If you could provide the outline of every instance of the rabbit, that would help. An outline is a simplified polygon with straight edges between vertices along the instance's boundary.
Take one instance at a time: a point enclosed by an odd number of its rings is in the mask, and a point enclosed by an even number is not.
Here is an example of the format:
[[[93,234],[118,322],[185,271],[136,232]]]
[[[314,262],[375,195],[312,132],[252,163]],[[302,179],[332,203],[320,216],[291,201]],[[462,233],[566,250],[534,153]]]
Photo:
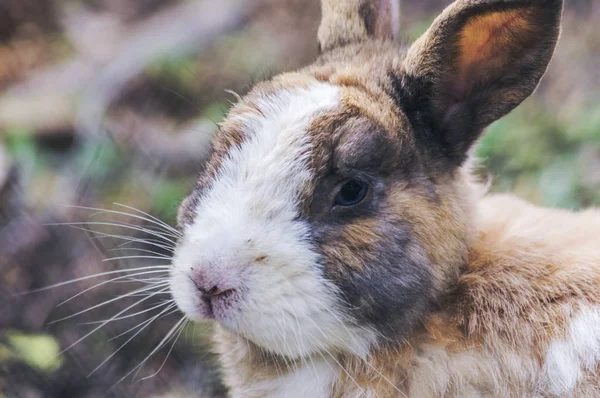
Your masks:
[[[211,155],[192,192],[179,206],[178,221],[182,236],[173,255],[170,284],[175,302],[190,321],[214,321],[214,343],[231,397],[337,397],[600,396],[600,211],[592,209],[576,212],[537,207],[509,194],[489,194],[472,174],[473,148],[486,126],[513,110],[535,90],[552,56],[559,35],[562,0],[458,0],[448,6],[417,41],[405,49],[394,41],[399,27],[399,5],[393,0],[324,0],[318,36],[320,55],[312,65],[259,83],[230,109],[213,144]]]

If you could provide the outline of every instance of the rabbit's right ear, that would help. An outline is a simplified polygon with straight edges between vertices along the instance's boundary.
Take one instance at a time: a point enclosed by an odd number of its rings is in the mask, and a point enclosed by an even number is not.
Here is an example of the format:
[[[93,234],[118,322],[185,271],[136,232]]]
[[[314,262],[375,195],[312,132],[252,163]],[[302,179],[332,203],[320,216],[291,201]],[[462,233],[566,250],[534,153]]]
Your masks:
[[[318,31],[319,47],[321,51],[327,51],[333,48],[348,44],[362,41],[369,38],[392,40],[397,37],[399,26],[399,0],[322,0],[322,20]]]

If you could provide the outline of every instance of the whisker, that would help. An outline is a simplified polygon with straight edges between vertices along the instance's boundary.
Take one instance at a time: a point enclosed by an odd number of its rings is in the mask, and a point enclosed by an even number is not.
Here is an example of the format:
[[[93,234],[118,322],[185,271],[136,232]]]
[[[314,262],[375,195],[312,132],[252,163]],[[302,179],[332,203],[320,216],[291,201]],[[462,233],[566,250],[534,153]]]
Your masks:
[[[326,349],[323,350],[333,359],[333,360],[341,369],[346,375],[357,387],[359,391],[359,397],[366,394],[365,391],[359,384],[350,374],[340,362]],[[321,357],[326,361],[326,360],[322,353],[320,353]]]
[[[149,323],[139,330],[120,346],[111,354],[105,359],[95,368],[86,376],[89,377],[99,369],[107,362],[113,357],[124,347],[147,327],[153,322],[149,322]],[[170,308],[166,308],[152,318],[151,317],[152,321],[157,319],[160,315],[168,311],[169,309]]]
[[[127,373],[113,385],[113,387],[118,384],[134,372],[142,367],[146,362],[150,358],[158,351],[160,350],[166,341],[168,341],[169,337],[175,333],[175,331],[179,326],[182,323],[187,319],[184,315],[170,330],[156,347],[146,356],[144,360],[137,365]]]
[[[118,206],[124,207],[145,215],[149,217],[144,217],[131,213],[113,210],[75,205],[66,205],[66,207],[74,208],[78,209],[87,210],[97,211],[101,213],[107,213],[127,216],[149,222],[175,234],[178,238],[182,236],[181,232],[175,229],[157,218],[132,207],[123,205],[116,203],[112,203]]]
[[[88,337],[107,324],[110,321],[106,321],[93,329],[93,330],[89,332],[64,349],[60,351],[57,355],[57,357],[61,355],[73,347],[80,342],[84,340]],[[154,293],[144,298],[129,306],[123,310],[117,313],[113,318],[115,318],[121,315],[137,305],[151,298],[158,293]]]
[[[161,285],[155,285],[148,287],[141,288],[129,293],[125,294],[119,296],[105,301],[71,315],[48,323],[49,325],[57,323],[74,317],[95,309],[106,305],[112,302],[114,302],[124,298],[131,297],[136,294],[150,291],[157,288],[167,286],[170,282],[166,282]],[[151,295],[157,294],[156,292]]]
[[[157,269],[161,269],[170,270],[172,267],[169,265],[152,265],[154,266],[149,266],[133,268],[128,268],[98,273],[77,278],[51,285],[15,294],[15,296],[21,296],[40,292],[52,289],[58,287],[82,281],[103,276],[127,272],[133,272],[142,270]]]
[[[161,371],[169,357],[182,332],[188,322],[188,320],[186,320],[180,327],[178,332],[173,341],[173,343],[170,348],[165,357],[158,370],[152,374],[143,378],[139,380],[140,382],[144,380],[146,380],[155,376]]]
[[[146,233],[152,236],[154,236],[166,242],[170,242],[174,247],[177,243],[169,238],[172,237],[163,233],[153,231],[143,227],[136,226],[132,224],[122,223],[118,223],[95,221],[91,221],[87,222],[74,222],[52,223],[44,224],[50,226],[71,226],[88,225],[109,226],[128,229]]]
[[[165,277],[142,278],[137,278],[128,276],[125,280],[113,282],[116,283],[135,283],[154,284],[159,283],[167,280],[167,278]]]
[[[181,327],[187,323],[187,319],[184,315],[180,321],[184,320],[179,327],[176,323],[172,328],[158,345],[155,349],[156,353],[171,341],[175,336]],[[146,362],[155,354],[152,353],[142,361],[139,368],[132,377],[135,380],[140,372],[143,368],[143,363]]]
[[[151,231],[163,233],[168,236],[174,237],[175,238],[179,238],[179,236],[172,233],[172,231],[166,229],[161,225],[155,226],[157,225],[153,225],[137,224],[136,223],[121,221],[125,224],[145,228]],[[112,214],[109,210],[100,210],[89,215],[90,220],[94,219],[98,216],[106,216],[107,213]],[[131,217],[140,218],[136,216],[129,213],[118,213],[123,214]],[[107,221],[119,222],[119,219],[108,219]]]
[[[135,293],[130,297],[141,297],[146,295],[146,293],[144,292],[140,293]],[[165,292],[159,294],[171,295],[171,292],[169,291],[167,291]],[[161,287],[159,286],[155,286],[152,288]]]
[[[361,359],[362,362],[368,366],[373,370],[391,386],[398,392],[403,396],[406,396],[401,390],[384,375],[377,369],[365,359],[364,359],[353,350],[349,345],[345,344],[343,340],[338,336],[334,335],[341,343],[357,357]],[[325,337],[324,333],[318,325],[310,318],[308,318],[323,335]]]
[[[120,246],[114,249],[108,249],[107,252],[126,251],[138,251],[146,253],[155,254],[160,256],[164,256],[169,259],[171,258],[162,253],[155,251],[150,250],[137,247],[124,247]],[[122,244],[125,245],[129,243],[127,243]]]
[[[125,259],[154,259],[169,260],[172,258],[165,256],[118,256],[120,257],[115,257],[103,259],[102,261],[104,262],[120,260]]]
[[[73,225],[69,225],[69,227],[86,232],[92,233],[99,236],[92,236],[96,239],[105,238],[112,238],[119,239],[128,241],[117,247],[121,247],[128,244],[138,242],[161,248],[170,252],[173,252],[174,246],[159,240],[151,239],[134,238],[129,236],[106,233],[106,232],[97,231],[86,228]]]
[[[148,323],[153,321],[152,318],[147,320],[146,320],[137,325],[132,327],[125,331],[109,339],[108,341],[112,341],[119,338],[120,337],[127,334],[132,331]],[[173,308],[177,306],[176,305],[172,299],[171,301],[171,306],[170,304],[168,308],[172,310],[162,315],[158,318],[157,319],[170,315],[179,311],[179,308]]]
[[[360,391],[359,396],[365,395],[365,391],[359,384],[350,374],[340,362],[323,346],[323,349],[341,369],[354,383]],[[323,331],[311,317],[307,317],[315,326],[325,339],[327,336]],[[292,312],[291,314],[295,320],[299,328],[298,318],[295,312]],[[327,362],[322,353],[319,353],[325,362]],[[294,328],[291,329],[295,336]]]
[[[172,253],[174,249],[172,246],[167,246],[162,244],[162,242],[156,239],[152,239],[134,238],[123,235],[119,235],[113,236],[109,235],[108,237],[115,237],[127,241],[117,245],[115,249],[110,249],[110,251],[124,250],[133,249],[140,249],[137,247],[126,247],[129,245],[135,243],[142,243],[154,246],[162,249]],[[161,252],[157,254],[162,254]]]
[[[83,326],[97,324],[102,323],[108,321],[108,322],[112,322],[129,318],[134,317],[167,305],[169,303],[163,302],[147,309],[142,310],[134,313],[132,314],[124,315],[120,317],[112,319],[106,319],[97,321],[93,321],[80,323],[77,324]]]
[[[106,284],[119,280],[135,276],[157,273],[167,273],[169,272],[168,268],[163,270],[153,270],[142,272],[121,276],[105,281],[101,282],[82,291],[74,295],[58,304],[57,303],[57,307],[61,306],[75,298],[91,290]]]
[[[128,205],[123,204],[115,202],[113,202],[114,205],[123,207],[136,212],[144,215],[155,221],[157,223],[172,231],[177,235],[181,236],[182,238],[183,234],[180,231],[173,227],[156,217],[148,213]]]
[[[350,374],[346,368],[336,359],[334,355],[329,352],[326,348],[323,348],[323,351],[328,354],[331,358],[341,369],[352,382],[356,385],[359,390],[359,396],[366,395],[365,391],[360,385]],[[321,355],[322,357],[322,352]]]

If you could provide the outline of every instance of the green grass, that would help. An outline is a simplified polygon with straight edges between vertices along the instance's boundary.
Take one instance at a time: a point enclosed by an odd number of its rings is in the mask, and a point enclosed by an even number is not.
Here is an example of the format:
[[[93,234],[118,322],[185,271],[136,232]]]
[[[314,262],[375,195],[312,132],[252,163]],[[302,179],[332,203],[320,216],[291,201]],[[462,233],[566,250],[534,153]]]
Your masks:
[[[586,179],[590,174],[595,172],[593,162],[588,161],[590,156],[598,158],[600,154],[600,108],[591,107],[571,116],[561,116],[553,113],[533,98],[507,116],[493,124],[482,138],[478,148],[477,154],[493,178],[495,191],[512,191],[525,198],[544,205],[576,209],[594,204],[600,203],[600,188]]]

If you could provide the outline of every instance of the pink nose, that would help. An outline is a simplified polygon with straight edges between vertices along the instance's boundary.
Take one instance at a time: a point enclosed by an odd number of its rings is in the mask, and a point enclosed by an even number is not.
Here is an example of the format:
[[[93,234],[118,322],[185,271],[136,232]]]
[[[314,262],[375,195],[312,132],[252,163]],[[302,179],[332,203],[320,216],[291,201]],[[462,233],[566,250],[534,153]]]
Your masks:
[[[224,317],[241,297],[239,281],[233,270],[220,269],[215,267],[211,269],[197,270],[193,270],[189,278],[197,290],[200,294],[200,301],[199,305],[206,318]]]
[[[196,275],[196,277],[189,276],[191,281],[192,281],[196,288],[203,296],[207,297],[216,297],[222,295],[226,293],[230,293],[236,289],[232,284],[222,280],[210,280],[213,278],[208,278],[204,275]]]

